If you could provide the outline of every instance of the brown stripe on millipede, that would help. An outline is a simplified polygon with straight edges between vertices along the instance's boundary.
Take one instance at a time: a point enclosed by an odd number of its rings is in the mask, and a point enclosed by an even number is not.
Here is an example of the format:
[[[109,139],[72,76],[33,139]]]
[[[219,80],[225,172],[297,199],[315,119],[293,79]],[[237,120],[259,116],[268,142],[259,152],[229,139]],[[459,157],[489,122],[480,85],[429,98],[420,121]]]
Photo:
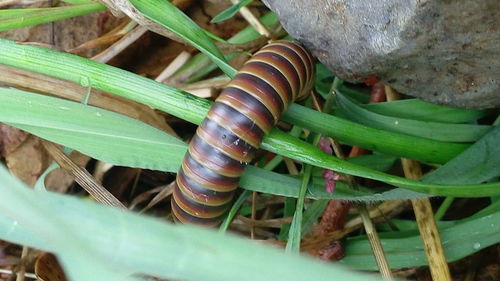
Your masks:
[[[182,190],[182,188],[177,188],[179,189],[175,189],[175,195],[178,199],[177,202],[180,207],[187,212],[193,213],[198,216],[208,217],[216,215],[220,215],[227,207],[227,206],[230,201],[223,202],[219,205],[208,205],[198,201],[192,199],[191,195],[184,192],[186,190]]]
[[[284,75],[277,69],[263,62],[257,61],[252,61],[246,63],[240,71],[240,72],[237,76],[241,74],[248,74],[253,76],[258,77],[262,80],[266,81],[267,84],[272,86],[279,95],[281,101],[284,105],[288,105],[293,96],[292,91],[290,84]],[[279,112],[273,112],[271,108],[267,107],[275,117],[276,121],[277,116],[279,120]],[[267,102],[260,100],[265,104]],[[232,86],[230,81],[230,86]]]
[[[272,115],[265,105],[255,98],[244,91],[240,89],[228,86],[230,87],[223,89],[223,95],[222,93],[216,101],[230,106],[244,115],[255,121],[255,122],[265,133],[269,132],[271,128],[274,124],[274,120]]]
[[[242,90],[256,99],[266,106],[266,107],[273,116],[274,120],[277,120],[281,113],[285,109],[286,104],[281,96],[267,83],[258,77],[247,73],[240,73],[230,82],[229,87],[237,88]],[[265,66],[265,64],[261,63],[261,66]],[[249,67],[254,67],[254,65],[250,65]]]
[[[208,206],[219,206],[225,204],[231,200],[234,192],[223,192],[211,190],[206,188],[195,181],[186,176],[181,168],[178,174],[177,183],[181,191],[188,197],[197,202],[204,204]]]
[[[172,199],[172,212],[176,220],[208,226],[214,226],[220,223],[230,205],[244,168],[260,145],[264,134],[268,133],[291,102],[310,91],[314,81],[314,66],[311,57],[306,50],[296,43],[285,41],[278,41],[265,46],[244,64],[242,68],[228,84],[215,102],[191,141],[175,183]]]
[[[257,126],[256,126],[254,121],[240,113],[231,107],[224,104],[216,102],[212,107],[207,116],[207,118],[219,124],[223,127],[235,134],[248,143],[256,148],[260,146],[264,132]]]
[[[308,81],[307,72],[306,67],[300,55],[298,54],[292,49],[283,45],[274,44],[258,52],[271,52],[276,54],[287,60],[292,64],[296,74],[297,74],[300,82],[299,89],[303,89],[307,85]]]
[[[273,52],[266,51],[262,51],[255,55],[254,56],[252,62],[256,61],[265,63],[269,65],[279,71],[286,79],[292,89],[291,96],[287,97],[285,101],[290,103],[297,94],[298,96],[298,91],[300,91],[300,80],[299,75],[296,71],[295,67],[291,62],[281,55],[277,53]]]
[[[238,161],[243,162],[249,162],[253,159],[253,155],[256,149],[234,134],[216,123],[209,119],[205,119],[198,129],[197,132],[197,136],[201,138],[206,142],[212,146],[218,149],[225,154],[231,158]]]
[[[195,136],[192,141],[188,149],[189,156],[196,160],[199,164],[200,163],[207,168],[217,173],[230,177],[239,177],[243,172],[244,164],[227,156],[216,148],[213,147],[201,139]]]
[[[233,178],[221,175],[205,167],[195,160],[188,154],[185,158],[181,166],[182,169],[187,176],[198,183],[205,186],[207,189],[226,192],[234,190],[237,187],[239,178]]]
[[[190,214],[181,209],[178,205],[175,200],[175,198],[174,197],[172,201],[171,199],[172,212],[175,220],[180,222],[183,223],[188,223],[202,225],[208,227],[213,227],[218,225],[223,218],[224,214],[215,217],[209,218],[200,218]]]
[[[300,56],[306,68],[306,76],[312,79],[314,75],[313,76],[314,70],[313,59],[310,54],[310,53],[305,50],[302,46],[295,44],[290,44],[290,42],[284,41],[280,41],[272,45],[283,46],[284,46],[293,50]]]

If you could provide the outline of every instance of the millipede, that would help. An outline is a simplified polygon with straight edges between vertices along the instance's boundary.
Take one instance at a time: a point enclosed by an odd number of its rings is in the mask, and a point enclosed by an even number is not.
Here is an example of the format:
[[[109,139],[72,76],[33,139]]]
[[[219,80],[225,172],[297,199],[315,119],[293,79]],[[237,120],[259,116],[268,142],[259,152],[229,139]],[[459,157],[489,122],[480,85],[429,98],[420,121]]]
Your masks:
[[[294,101],[307,95],[313,86],[314,67],[311,55],[299,43],[288,41],[275,41],[263,47],[250,58],[222,91],[192,138],[176,179],[172,202],[172,211],[176,220],[180,222],[214,226],[219,224],[230,206],[245,166],[251,161],[263,138],[278,121],[283,111]]]

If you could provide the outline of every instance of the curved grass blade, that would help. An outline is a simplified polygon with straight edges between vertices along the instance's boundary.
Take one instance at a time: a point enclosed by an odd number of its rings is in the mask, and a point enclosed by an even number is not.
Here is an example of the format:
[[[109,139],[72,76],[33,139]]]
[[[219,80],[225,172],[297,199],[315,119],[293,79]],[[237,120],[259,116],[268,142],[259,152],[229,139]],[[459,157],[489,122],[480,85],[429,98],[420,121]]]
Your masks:
[[[361,107],[346,97],[339,91],[336,96],[336,100],[339,107],[338,109],[339,113],[353,121],[375,128],[390,131],[397,132],[439,141],[452,142],[473,142],[480,138],[492,128],[491,126],[481,125],[458,124],[442,123],[414,120],[397,117],[386,116],[372,112]]]
[[[442,142],[378,129],[355,123],[342,118],[322,113],[293,103],[284,114],[282,119],[288,122],[337,139],[347,144],[360,146],[368,149],[395,156],[400,156],[428,163],[445,163],[466,149],[470,145],[464,144]],[[267,137],[269,140],[277,138],[277,133],[274,129]]]
[[[95,256],[94,260],[79,267],[89,273],[83,276],[95,274],[94,270],[88,268],[106,269],[110,272],[116,271],[120,274],[144,274],[177,280],[234,280],[235,275],[241,281],[286,280],[331,280],[331,276],[356,281],[374,280],[374,276],[367,276],[349,271],[341,266],[323,264],[307,257],[286,255],[281,251],[272,247],[260,245],[231,235],[223,235],[214,230],[201,227],[168,224],[154,219],[96,204],[72,197],[46,192],[37,192],[29,189],[9,175],[4,167],[0,167],[0,197],[18,200],[9,200],[0,206],[0,239],[53,252],[63,256],[77,257],[62,243],[49,243],[59,236],[64,236],[75,244],[85,246],[85,252]],[[47,234],[45,225],[60,235],[53,237]],[[128,278],[116,279],[110,274],[105,274],[106,280],[131,280]],[[80,259],[71,259],[67,262],[77,266]],[[196,268],[186,265],[193,262],[196,264]],[[222,263],[226,266],[223,271],[219,267]],[[32,225],[33,220],[38,224]]]
[[[59,20],[73,17],[106,10],[105,6],[99,3],[92,3],[88,4],[85,4],[51,8],[42,8],[20,9],[10,9],[0,10],[0,31],[8,30],[22,27],[35,25]]]
[[[360,105],[364,108],[375,113],[388,116],[424,121],[448,123],[464,123],[474,121],[486,115],[488,111],[484,110],[464,109],[438,105],[434,104],[418,99],[407,99],[397,101],[366,104]]]
[[[159,170],[171,172],[177,172],[187,148],[185,143],[159,130],[137,120],[109,111],[61,99],[26,92],[14,89],[0,88],[0,103],[2,107],[0,114],[0,122],[4,122],[54,142],[70,147],[97,159],[117,165]],[[300,181],[258,168],[248,167],[244,177],[245,181],[241,185],[245,188],[261,188],[262,192],[293,197],[297,197]],[[365,192],[352,193],[340,183],[337,193],[331,194],[322,192],[323,186],[310,186],[308,197],[329,198],[339,198],[348,200],[374,201],[395,198],[388,194],[375,195]]]
[[[219,23],[231,18],[243,7],[254,1],[252,0],[242,0],[228,8],[217,15],[209,22],[213,23]]]
[[[160,131],[138,121],[115,113],[77,103],[40,95],[36,95],[13,89],[2,89],[0,96],[0,101],[3,105],[3,109],[0,113],[0,121],[8,123],[40,136],[78,150],[97,158],[114,164],[171,171],[177,171],[187,146],[180,141]],[[439,185],[409,180],[380,172],[375,170],[338,159],[323,152],[314,146],[281,132],[281,137],[285,142],[276,141],[275,145],[267,148],[272,151],[274,147],[278,148],[276,152],[300,161],[324,168],[382,181],[392,185],[403,187],[416,191],[440,195],[469,196],[474,197],[500,194],[500,183],[477,185]],[[260,172],[252,175],[257,177],[247,182],[251,175],[242,178],[241,185],[253,190],[258,189],[262,181],[259,177],[264,178],[266,192],[275,193],[280,179],[265,175],[265,171],[259,168]],[[279,188],[294,186],[298,188],[299,184],[283,182]],[[246,171],[252,170],[250,165]]]
[[[140,76],[134,75],[122,70],[70,55],[31,46],[19,46],[7,40],[0,39],[0,47],[6,47],[10,50],[20,52],[17,56],[11,52],[6,52],[0,56],[0,63],[19,65],[26,69],[33,70],[72,81],[80,81],[81,85],[91,86],[107,91],[118,93],[125,97],[159,108],[197,124],[202,120],[209,106],[209,102],[188,95],[183,92]],[[478,185],[440,185],[426,184],[389,175],[337,159],[326,154],[312,146],[288,135],[274,128],[270,135],[265,138],[262,147],[273,152],[284,155],[303,162],[328,169],[332,169],[340,172],[387,182],[386,183],[420,192],[442,195],[473,197],[494,195],[499,194],[498,183]],[[380,134],[377,130],[366,127],[355,127],[352,122],[344,123],[340,122],[329,124],[345,126],[338,131],[345,133],[345,138],[350,138],[357,128],[359,141],[374,137],[373,132]],[[444,149],[454,146],[453,154],[457,154],[465,147],[457,144],[438,143]],[[311,119],[317,112],[309,109],[310,115],[303,115],[302,120]],[[431,152],[435,152],[426,159],[432,159],[432,156],[442,155],[431,146]],[[331,116],[319,113],[320,118],[331,118]],[[415,147],[409,147],[407,153],[414,153]],[[391,135],[398,139],[405,135]],[[163,91],[169,95],[157,95]],[[418,147],[418,151],[422,154],[422,147]],[[310,124],[306,124],[306,128],[311,128]],[[429,143],[421,142],[422,146]],[[372,141],[379,141],[375,137]],[[299,117],[290,114],[291,117]],[[362,133],[363,129],[368,132]],[[57,64],[53,64],[56,59]],[[300,106],[291,106],[296,108]]]
[[[496,213],[439,230],[447,260],[451,262],[469,255],[489,246],[500,242],[500,211]],[[423,248],[423,244],[419,235],[402,238],[382,238],[381,240],[390,265],[394,269],[408,267],[423,266],[427,265],[427,259]],[[377,266],[373,257],[373,254],[368,241],[364,237],[350,238],[346,244],[346,257],[339,262],[345,264],[357,269],[368,270],[377,270]]]
[[[123,70],[73,55],[33,46],[19,45],[10,40],[0,39],[0,63],[79,83],[87,87],[92,87],[124,97],[150,106],[196,124],[200,123],[208,111],[210,105],[209,101],[195,97],[185,92]],[[285,114],[284,119],[308,129],[334,137],[344,142],[393,155],[405,157],[432,163],[444,163],[463,151],[469,145],[439,142],[414,137],[375,129],[293,104]],[[280,134],[272,133],[264,139],[264,143],[269,147],[272,140],[276,137],[280,138]]]
[[[376,180],[382,181],[388,184],[419,192],[443,196],[468,197],[478,197],[500,195],[500,182],[484,184],[478,184],[466,185],[458,184],[446,185],[429,183],[425,183],[387,174],[341,160],[325,153],[319,149],[303,141],[288,135],[278,130],[273,130],[272,134],[278,134],[281,136],[270,139],[268,143],[263,143],[262,147],[265,149],[302,162],[327,169],[335,170],[340,173],[344,173]]]
[[[175,81],[184,81],[188,83],[197,81],[216,69],[218,68],[214,63],[212,63],[208,57],[202,53],[199,53],[194,56],[184,65],[177,71],[174,74],[171,79]],[[258,38],[259,38],[260,34],[250,25],[237,33],[232,37],[226,41],[234,44],[245,43]],[[262,24],[268,28],[274,27],[278,23],[278,19],[274,13],[269,12],[259,19]],[[226,56],[228,61],[237,56],[234,54],[230,54]]]
[[[428,174],[420,179],[424,182],[442,183],[451,184],[449,183],[463,184],[478,183],[485,182],[500,176],[500,126],[494,126],[492,130],[486,135],[461,154],[433,172]]]
[[[206,55],[226,73],[229,77],[233,77],[236,73],[236,70],[229,65],[222,54],[207,35],[204,30],[195,23],[181,11],[168,1],[158,0],[130,0],[130,3],[142,14],[149,19],[161,25],[184,39]]]

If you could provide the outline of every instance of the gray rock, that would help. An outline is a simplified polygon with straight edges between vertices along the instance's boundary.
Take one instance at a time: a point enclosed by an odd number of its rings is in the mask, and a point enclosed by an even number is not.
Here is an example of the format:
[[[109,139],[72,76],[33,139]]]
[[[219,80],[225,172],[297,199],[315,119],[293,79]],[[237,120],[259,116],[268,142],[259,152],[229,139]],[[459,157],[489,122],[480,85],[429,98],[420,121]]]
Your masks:
[[[319,59],[323,63],[342,79],[352,82],[361,82],[374,73],[382,82],[389,84],[399,92],[424,99],[431,102],[469,108],[500,107],[500,0],[438,0],[434,1],[396,0],[373,1],[365,0],[297,0],[291,1],[263,0],[277,14],[281,22],[290,35],[305,44]]]

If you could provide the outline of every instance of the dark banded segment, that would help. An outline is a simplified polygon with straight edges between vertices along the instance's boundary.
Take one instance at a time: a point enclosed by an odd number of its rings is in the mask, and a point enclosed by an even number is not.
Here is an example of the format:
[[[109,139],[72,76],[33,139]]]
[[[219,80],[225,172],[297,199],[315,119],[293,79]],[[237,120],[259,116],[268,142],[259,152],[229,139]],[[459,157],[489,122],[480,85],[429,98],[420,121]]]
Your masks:
[[[301,57],[301,56],[291,49],[287,47],[277,44],[272,44],[258,52],[270,52],[280,56],[285,59],[293,66],[294,72],[299,80],[299,84],[298,89],[302,89],[306,86],[309,81],[307,81],[307,70]]]
[[[243,172],[244,165],[240,162],[229,157],[226,157],[226,155],[217,149],[211,146],[200,138],[199,139],[196,135],[192,140],[188,150],[188,155],[194,159],[199,163],[211,170],[217,173],[230,177],[239,177]]]
[[[269,132],[274,124],[274,120],[272,115],[265,105],[255,98],[247,93],[243,90],[233,87],[229,87],[223,90],[223,94],[220,95],[217,102],[223,103],[227,105],[232,107],[255,122],[265,133]]]
[[[253,155],[256,149],[246,142],[228,130],[209,119],[205,119],[198,129],[197,132],[197,136],[202,139],[210,145],[214,147],[231,158],[240,162],[248,163],[253,159]]]
[[[277,69],[261,61],[251,61],[246,63],[235,78],[228,84],[232,87],[238,87],[247,92],[264,104],[272,114],[276,123],[282,112],[289,103],[292,96],[292,88],[284,75]],[[249,85],[247,84],[241,85],[241,80],[249,76],[254,77],[265,82],[273,87],[274,91],[279,95],[274,96],[273,93],[261,93],[258,88],[250,91],[248,89],[252,89],[253,85]]]
[[[187,155],[182,163],[181,168],[185,174],[191,179],[208,189],[211,190],[227,192],[234,190],[238,186],[239,178],[235,177],[228,177],[217,173],[205,167],[195,160],[189,155]]]
[[[251,145],[256,148],[258,148],[262,140],[264,133],[258,126],[256,126],[254,121],[233,108],[222,103],[216,101],[207,115],[206,119],[207,118],[217,123],[223,127],[230,131],[238,137]]]
[[[213,217],[211,218],[203,218],[197,217],[188,213],[178,206],[176,202],[175,192],[175,188],[174,190],[174,194],[172,200],[171,199],[172,212],[174,216],[174,220],[178,222],[184,223],[188,223],[206,226],[207,227],[213,227],[219,225],[221,220],[222,220],[225,215],[224,212],[222,215]]]
[[[212,226],[219,224],[230,205],[245,165],[250,162],[264,135],[269,132],[292,101],[308,93],[313,85],[313,62],[311,56],[297,43],[286,41],[277,41],[262,48],[249,60],[229,83],[217,99],[191,141],[177,177],[172,200],[172,211],[177,221]]]
[[[183,171],[180,171],[178,177],[178,185],[181,192],[187,197],[196,202],[210,206],[219,206],[223,205],[227,203],[232,199],[233,193],[231,192],[223,192],[207,189],[202,185],[191,179],[185,175]]]
[[[277,53],[266,51],[261,51],[257,54],[253,56],[253,61],[265,63],[276,69],[278,71],[285,77],[292,92],[286,97],[284,97],[287,104],[290,102],[292,102],[294,97],[297,96],[300,89],[300,80],[299,75],[296,70],[293,64],[289,60]]]

